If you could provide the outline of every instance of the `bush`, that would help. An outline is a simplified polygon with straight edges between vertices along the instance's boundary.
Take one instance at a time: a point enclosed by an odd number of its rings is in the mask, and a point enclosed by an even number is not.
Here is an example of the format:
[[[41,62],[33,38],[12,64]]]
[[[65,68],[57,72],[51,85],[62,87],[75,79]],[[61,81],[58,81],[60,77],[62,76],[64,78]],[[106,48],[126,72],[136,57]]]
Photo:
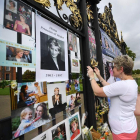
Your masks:
[[[35,82],[35,79],[22,79],[22,82]]]
[[[11,81],[9,81],[3,80],[0,84],[0,88],[4,89],[5,87],[11,83]]]
[[[20,117],[16,117],[12,119],[12,131],[16,131],[20,124]]]

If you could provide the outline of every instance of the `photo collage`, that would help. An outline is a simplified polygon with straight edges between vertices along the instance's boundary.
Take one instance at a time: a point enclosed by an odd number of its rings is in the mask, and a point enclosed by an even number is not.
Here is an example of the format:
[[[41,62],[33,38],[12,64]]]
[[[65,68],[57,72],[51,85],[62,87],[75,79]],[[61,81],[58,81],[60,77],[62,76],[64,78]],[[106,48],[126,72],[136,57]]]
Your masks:
[[[9,100],[11,123],[11,131],[12,135],[11,139],[17,139],[20,137],[25,136],[28,132],[30,133],[35,130],[42,126],[43,129],[47,124],[47,132],[43,132],[39,138],[45,140],[45,139],[60,140],[76,140],[81,134],[80,117],[78,112],[68,117],[66,112],[66,118],[62,121],[53,125],[52,124],[55,119],[56,121],[56,115],[63,112],[68,111],[74,110],[77,108],[81,107],[81,86],[82,80],[78,78],[69,80],[69,64],[72,68],[71,72],[76,73],[80,73],[80,58],[78,54],[80,51],[79,42],[79,38],[74,34],[67,31],[63,29],[57,25],[42,17],[34,14],[36,17],[36,30],[32,27],[33,21],[34,23],[33,17],[32,8],[25,4],[21,1],[15,0],[4,0],[3,23],[4,29],[9,32],[15,32],[17,36],[16,40],[10,41],[7,39],[4,40],[0,38],[0,67],[5,67],[9,75],[5,74],[6,78],[5,79],[9,81],[5,88],[9,90]],[[32,33],[33,29],[36,32],[35,47],[27,46],[24,45],[26,41],[23,37],[27,38],[32,41]],[[69,51],[71,54],[71,63],[68,64]],[[21,41],[18,40],[18,36],[21,36]],[[14,73],[16,75],[11,75]]]
[[[5,0],[5,4],[4,17],[4,27],[11,30],[22,33],[23,34],[30,36],[32,35],[32,9],[28,7],[24,4],[23,4],[20,2],[16,0]]]

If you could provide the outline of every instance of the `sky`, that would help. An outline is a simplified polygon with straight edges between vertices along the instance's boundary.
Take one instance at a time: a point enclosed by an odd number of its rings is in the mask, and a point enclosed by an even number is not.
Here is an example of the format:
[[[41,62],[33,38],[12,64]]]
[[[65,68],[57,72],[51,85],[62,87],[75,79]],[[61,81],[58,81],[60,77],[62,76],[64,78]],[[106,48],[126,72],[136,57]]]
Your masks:
[[[120,39],[121,37],[121,30],[122,32],[123,38],[128,47],[130,47],[130,51],[131,49],[135,54],[136,52],[136,58],[134,62],[134,69],[140,69],[140,18],[139,13],[140,15],[140,0],[105,0],[101,0],[99,4],[97,6],[99,9],[99,13],[103,13],[104,11],[104,7],[107,6],[108,6],[109,1],[112,5],[112,10],[113,18],[116,23],[118,31],[119,37]]]

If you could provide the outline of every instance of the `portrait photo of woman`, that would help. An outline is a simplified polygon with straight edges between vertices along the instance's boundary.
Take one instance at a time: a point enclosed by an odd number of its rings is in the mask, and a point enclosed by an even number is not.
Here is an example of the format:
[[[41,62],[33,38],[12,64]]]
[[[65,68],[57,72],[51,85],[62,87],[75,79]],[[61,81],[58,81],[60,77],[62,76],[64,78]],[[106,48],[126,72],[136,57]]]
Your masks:
[[[30,36],[31,35],[29,26],[30,25],[26,24],[26,18],[23,14],[19,14],[20,20],[16,20],[14,26],[14,30],[16,31]]]
[[[17,2],[13,0],[6,0],[6,10],[10,11],[14,13],[17,13]]]
[[[22,59],[23,53],[24,51],[22,49],[18,48],[16,48],[16,56],[14,57],[8,57],[8,60],[11,61],[24,62],[28,63],[27,62],[27,60],[23,58]]]
[[[64,42],[61,41],[46,35],[48,38],[48,39],[45,45],[42,41],[41,46],[41,54],[42,52],[41,59],[41,69],[48,70],[63,71],[65,71],[64,52],[65,54],[64,49]],[[63,54],[63,59],[62,57]]]

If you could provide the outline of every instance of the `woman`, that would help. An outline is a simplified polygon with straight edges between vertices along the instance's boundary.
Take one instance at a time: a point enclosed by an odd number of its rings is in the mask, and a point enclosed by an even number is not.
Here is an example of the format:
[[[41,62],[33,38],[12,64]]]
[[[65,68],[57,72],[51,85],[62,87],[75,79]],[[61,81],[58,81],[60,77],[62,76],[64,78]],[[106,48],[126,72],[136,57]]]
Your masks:
[[[81,101],[80,92],[78,92],[76,93],[75,106],[77,106],[81,104]]]
[[[59,95],[59,88],[57,86],[54,90],[54,95],[52,97],[53,106],[55,107],[56,106],[62,104],[62,97],[60,93]]]
[[[8,57],[8,60],[13,61],[21,62],[25,62],[28,63],[28,61],[24,58],[22,58],[23,54],[24,51],[22,49],[18,48],[16,48],[16,56],[14,57]]]
[[[56,39],[52,38],[50,38],[47,43],[48,51],[48,55],[47,55],[43,58],[41,58],[41,69],[54,70],[65,71],[65,62],[61,60],[61,53],[60,55],[61,51],[61,47]]]
[[[27,100],[30,98],[28,97],[35,96],[36,100],[35,99],[36,102],[35,103],[38,103],[39,102],[39,98],[38,95],[37,95],[33,93],[28,94],[30,95],[27,94],[28,86],[27,85],[23,85],[21,88],[21,90],[19,96],[18,108],[21,107],[27,106],[34,103],[34,101],[31,100]]]
[[[37,105],[39,106],[36,107],[35,114],[35,119],[39,117],[41,117],[41,118],[33,124],[35,125],[33,126],[38,127],[47,123],[50,122],[50,117],[48,113],[47,106],[45,103],[41,103]]]
[[[14,1],[13,0],[9,0],[9,5],[6,6],[6,9],[12,12],[17,13],[16,5]]]
[[[16,20],[14,26],[14,30],[21,33],[31,36],[30,29],[28,24],[26,24],[26,17],[24,15],[20,14],[19,13],[20,21],[18,20]]]
[[[89,75],[91,83],[92,88],[96,96],[105,97],[110,97],[111,103],[109,114],[109,122],[112,132],[113,136],[113,140],[126,140],[131,139],[136,140],[138,131],[137,126],[137,122],[134,114],[137,96],[138,94],[138,86],[132,76],[132,71],[134,64],[133,60],[128,56],[126,55],[116,57],[113,61],[114,65],[113,71],[114,77],[117,77],[121,79],[121,81],[116,82],[112,84],[107,83],[100,75],[100,71],[96,68],[94,70],[97,76],[104,87],[99,87],[95,80],[94,79],[94,74],[93,69],[89,66],[87,66],[88,75]]]

